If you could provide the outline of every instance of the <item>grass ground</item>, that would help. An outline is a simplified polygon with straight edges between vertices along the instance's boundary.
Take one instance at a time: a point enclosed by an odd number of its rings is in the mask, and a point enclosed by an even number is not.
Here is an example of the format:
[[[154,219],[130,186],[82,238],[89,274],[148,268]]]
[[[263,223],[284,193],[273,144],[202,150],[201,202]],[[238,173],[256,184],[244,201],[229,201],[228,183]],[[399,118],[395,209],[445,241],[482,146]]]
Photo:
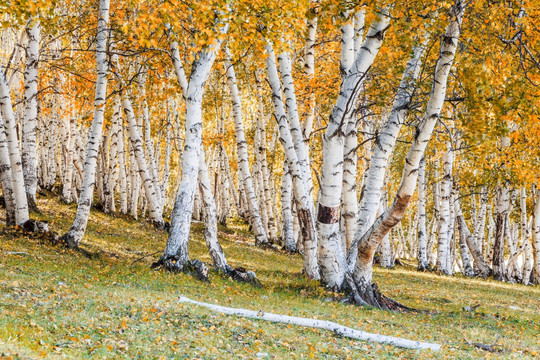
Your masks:
[[[332,300],[333,295],[301,274],[300,256],[265,250],[252,246],[252,240],[241,224],[235,223],[220,231],[222,245],[231,265],[254,269],[264,285],[261,289],[234,282],[217,274],[211,274],[211,283],[201,283],[188,275],[149,270],[149,266],[159,255],[166,241],[166,233],[154,231],[149,225],[119,216],[109,216],[95,211],[91,216],[84,244],[86,250],[102,253],[98,259],[88,259],[79,253],[41,243],[37,240],[0,229],[0,358],[83,358],[252,359],[266,352],[270,358],[284,359],[303,358],[456,358],[460,359],[485,358],[538,358],[540,351],[540,288],[456,276],[448,277],[416,272],[412,268],[402,267],[391,270],[376,268],[375,279],[384,293],[409,306],[430,310],[429,313],[393,313],[343,304]],[[190,305],[177,304],[180,294],[196,300],[230,306],[333,321],[365,331],[443,344],[441,352],[409,350],[337,337],[326,331],[270,323],[223,315]],[[58,233],[68,229],[76,207],[63,205],[52,199],[43,199],[37,204]],[[190,248],[192,256],[209,262],[200,224],[195,224]],[[467,343],[493,344],[502,351],[490,353]],[[480,304],[476,311],[464,311],[462,307]]]

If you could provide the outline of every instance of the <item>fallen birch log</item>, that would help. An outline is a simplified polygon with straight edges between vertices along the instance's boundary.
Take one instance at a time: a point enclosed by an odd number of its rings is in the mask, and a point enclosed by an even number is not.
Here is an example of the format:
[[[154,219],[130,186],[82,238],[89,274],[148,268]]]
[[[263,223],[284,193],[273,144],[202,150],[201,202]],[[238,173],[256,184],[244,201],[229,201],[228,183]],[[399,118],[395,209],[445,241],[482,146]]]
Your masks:
[[[188,303],[205,307],[214,311],[230,315],[234,315],[243,317],[268,321],[323,329],[332,331],[338,335],[359,340],[388,344],[402,348],[417,349],[430,349],[436,351],[440,350],[440,344],[427,343],[383,335],[369,333],[351,328],[329,321],[318,320],[268,313],[261,311],[253,311],[240,308],[233,308],[195,301],[183,296],[179,297],[179,303]]]

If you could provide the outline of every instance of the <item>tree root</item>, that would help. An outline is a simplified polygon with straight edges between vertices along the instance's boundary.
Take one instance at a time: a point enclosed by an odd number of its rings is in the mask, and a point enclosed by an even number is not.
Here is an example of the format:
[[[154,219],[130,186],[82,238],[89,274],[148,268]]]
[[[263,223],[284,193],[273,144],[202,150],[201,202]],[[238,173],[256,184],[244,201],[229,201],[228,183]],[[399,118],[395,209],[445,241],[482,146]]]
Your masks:
[[[198,279],[205,282],[209,282],[209,270],[207,266],[201,261],[197,259],[189,260],[182,264],[177,256],[164,257],[162,256],[159,260],[151,265],[151,268],[154,269],[162,268],[170,272],[178,273],[181,272],[189,274],[194,276]]]
[[[262,285],[260,281],[256,276],[254,272],[246,269],[242,267],[238,267],[233,269],[231,267],[230,270],[225,274],[228,276],[232,278],[233,280],[250,284],[256,287],[262,287]]]
[[[357,286],[349,273],[345,273],[345,277],[347,286],[350,293],[350,297],[349,302],[362,306],[369,306],[384,310],[400,312],[417,312],[417,310],[406,306],[394,300],[389,298],[381,293],[376,283],[374,283],[361,289]]]

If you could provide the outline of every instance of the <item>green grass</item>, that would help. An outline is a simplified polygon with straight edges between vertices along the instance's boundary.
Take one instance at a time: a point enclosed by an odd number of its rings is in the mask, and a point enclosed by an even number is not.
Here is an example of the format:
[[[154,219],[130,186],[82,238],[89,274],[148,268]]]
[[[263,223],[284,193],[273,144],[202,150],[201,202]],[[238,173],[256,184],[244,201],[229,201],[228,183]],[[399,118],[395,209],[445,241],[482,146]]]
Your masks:
[[[85,358],[252,359],[259,352],[269,353],[270,358],[410,358],[537,358],[540,351],[540,289],[486,280],[439,276],[431,273],[420,273],[405,267],[388,270],[376,268],[375,279],[384,293],[411,307],[427,309],[429,313],[394,313],[343,304],[332,300],[334,294],[325,291],[318,283],[308,281],[301,273],[302,257],[256,248],[241,222],[233,222],[228,229],[219,229],[222,245],[231,265],[255,270],[265,287],[257,288],[234,282],[215,273],[211,273],[211,283],[201,283],[188,275],[149,270],[150,264],[156,260],[166,241],[166,233],[154,231],[149,225],[121,216],[110,216],[93,211],[84,242],[84,249],[102,254],[98,259],[88,259],[79,253],[42,243],[37,240],[2,230],[0,254],[0,355],[16,358]],[[331,332],[225,316],[196,306],[176,303],[181,294],[196,300],[230,306],[333,321],[365,331],[443,344],[441,352],[415,351],[336,337]],[[58,233],[68,229],[75,212],[75,206],[66,206],[52,199],[43,199],[37,204]],[[193,257],[210,262],[204,243],[201,224],[194,224],[190,250]],[[502,352],[490,353],[468,344],[466,339],[471,342],[498,345]],[[480,304],[476,312],[464,312],[462,307]]]

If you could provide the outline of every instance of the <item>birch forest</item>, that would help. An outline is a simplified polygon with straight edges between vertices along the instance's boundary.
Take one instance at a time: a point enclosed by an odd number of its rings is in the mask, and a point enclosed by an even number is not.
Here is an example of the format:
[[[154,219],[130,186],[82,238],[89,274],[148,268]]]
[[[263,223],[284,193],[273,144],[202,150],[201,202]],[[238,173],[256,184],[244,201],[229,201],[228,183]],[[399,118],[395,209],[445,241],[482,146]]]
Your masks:
[[[537,0],[359,1],[325,0],[268,1],[254,0],[98,0],[0,0],[0,131],[1,239],[0,293],[10,293],[19,270],[47,277],[57,273],[56,260],[82,274],[117,261],[141,275],[147,287],[164,279],[200,289],[194,293],[170,290],[174,304],[198,313],[259,319],[267,327],[266,320],[295,326],[328,329],[356,344],[382,343],[383,349],[406,348],[450,351],[452,346],[465,347],[473,353],[445,353],[451,358],[494,356],[538,357],[540,327],[540,4]],[[487,299],[465,300],[455,304],[458,314],[477,314],[489,302],[497,303],[498,291],[510,291],[517,307],[529,306],[520,342],[458,334],[457,346],[435,337],[334,321],[332,312],[373,311],[383,319],[446,310],[418,294],[429,294],[438,282],[492,290]],[[172,343],[144,356],[126,339],[109,346],[104,339],[98,352],[84,352],[80,334],[66,346],[43,346],[50,354],[76,350],[67,357],[184,358],[362,358],[368,353],[322,353],[314,343],[286,354],[263,346],[249,355],[232,352],[195,354],[195,347],[174,339],[184,352],[167,352]],[[285,311],[274,297],[274,306],[235,300],[233,288],[254,294],[270,287],[298,299],[323,294],[317,309],[327,308],[328,314]],[[0,354],[34,358],[48,338],[38,338],[27,355],[16,334],[16,316],[0,306]],[[286,263],[297,284],[272,274]],[[408,284],[414,282],[416,295],[402,296],[397,289]],[[425,350],[386,355],[404,358],[426,356]],[[129,235],[112,241],[105,234],[126,231]],[[25,264],[52,261],[50,266],[27,268]],[[215,340],[215,350],[231,347]],[[69,279],[53,281],[69,287]]]

